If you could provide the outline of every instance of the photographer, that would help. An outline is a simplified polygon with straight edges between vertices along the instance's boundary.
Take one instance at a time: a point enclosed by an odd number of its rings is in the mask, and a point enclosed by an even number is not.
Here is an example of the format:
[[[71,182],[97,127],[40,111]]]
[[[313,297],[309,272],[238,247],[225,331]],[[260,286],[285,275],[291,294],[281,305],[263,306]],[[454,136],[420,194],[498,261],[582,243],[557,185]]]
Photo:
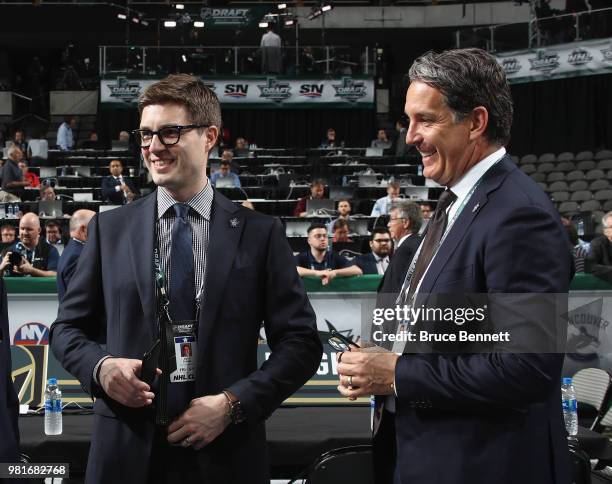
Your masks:
[[[33,213],[27,213],[21,218],[19,226],[19,241],[5,249],[2,253],[2,260],[0,264],[0,273],[4,276],[20,277],[27,275],[34,277],[55,277],[59,258],[59,254],[56,248],[50,245],[44,238],[40,237],[41,230],[39,217]]]

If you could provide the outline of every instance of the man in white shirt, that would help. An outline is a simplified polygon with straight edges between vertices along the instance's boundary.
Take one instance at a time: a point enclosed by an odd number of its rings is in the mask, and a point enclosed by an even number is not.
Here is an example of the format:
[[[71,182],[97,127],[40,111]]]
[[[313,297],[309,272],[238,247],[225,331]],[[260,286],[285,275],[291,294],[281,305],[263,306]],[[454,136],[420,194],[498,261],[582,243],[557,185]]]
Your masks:
[[[74,139],[74,135],[73,130],[75,130],[77,126],[76,118],[69,118],[60,125],[57,132],[57,136],[56,143],[59,148],[64,151],[71,150],[75,147]]]
[[[393,181],[388,184],[387,191],[387,196],[381,198],[376,201],[371,213],[371,217],[375,217],[389,214],[390,207],[392,202],[399,198],[400,192],[400,186],[399,182]]]
[[[268,23],[267,32],[262,36],[260,44],[262,55],[262,73],[280,73],[282,69],[281,64],[281,39],[279,35],[274,32],[274,23]]]

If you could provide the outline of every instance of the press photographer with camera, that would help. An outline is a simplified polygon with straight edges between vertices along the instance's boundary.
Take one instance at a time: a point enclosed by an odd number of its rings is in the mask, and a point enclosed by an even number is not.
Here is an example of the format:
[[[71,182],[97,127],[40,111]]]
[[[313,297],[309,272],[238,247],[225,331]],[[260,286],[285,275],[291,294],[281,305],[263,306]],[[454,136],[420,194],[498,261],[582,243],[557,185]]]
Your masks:
[[[20,277],[28,275],[34,277],[55,277],[59,258],[59,254],[56,248],[50,245],[41,235],[41,229],[39,217],[33,213],[27,213],[21,218],[19,226],[19,240],[14,244],[6,248],[2,253],[2,260],[0,264],[0,272],[1,276]]]

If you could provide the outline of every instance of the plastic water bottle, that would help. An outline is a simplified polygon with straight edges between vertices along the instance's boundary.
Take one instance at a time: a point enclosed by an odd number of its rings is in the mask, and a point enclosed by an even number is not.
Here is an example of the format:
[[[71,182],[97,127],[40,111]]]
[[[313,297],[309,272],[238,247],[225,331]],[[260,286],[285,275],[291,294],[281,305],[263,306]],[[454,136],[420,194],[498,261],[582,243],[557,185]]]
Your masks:
[[[423,176],[423,166],[419,164],[417,168],[418,172],[418,176]]]
[[[8,205],[7,212],[7,217],[10,219],[14,218],[14,214],[13,205],[9,203]]]
[[[561,389],[563,412],[566,429],[568,433],[568,440],[576,440],[576,436],[578,432],[578,424],[577,405],[576,394],[571,378],[566,377],[562,379],[562,385]]]
[[[45,433],[47,435],[58,435],[62,434],[62,405],[61,392],[58,387],[56,378],[49,378],[45,391],[45,415],[44,419]]]
[[[2,219],[6,218],[6,207],[4,203],[1,203],[0,206],[0,219]]]
[[[581,237],[585,235],[585,232],[584,221],[581,217],[578,221],[577,226],[577,235]]]

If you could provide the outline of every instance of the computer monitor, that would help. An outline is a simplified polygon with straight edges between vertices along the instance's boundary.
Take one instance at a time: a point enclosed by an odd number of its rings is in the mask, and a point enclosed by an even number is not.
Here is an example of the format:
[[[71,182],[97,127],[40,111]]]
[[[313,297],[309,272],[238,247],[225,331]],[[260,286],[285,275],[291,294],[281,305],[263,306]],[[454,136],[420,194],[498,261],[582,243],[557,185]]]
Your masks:
[[[76,202],[92,202],[93,200],[93,193],[89,192],[77,192],[73,193],[73,200]]]
[[[128,150],[129,148],[129,141],[112,140],[111,143],[111,151]]]
[[[306,220],[286,220],[285,228],[287,237],[307,237],[308,233],[307,232],[311,222]]]
[[[358,186],[361,187],[369,187],[380,186],[378,182],[378,179],[376,175],[359,175],[358,180]]]
[[[379,148],[369,147],[370,148],[366,148],[365,155],[367,157],[379,157],[383,156],[383,148]]]
[[[90,177],[91,175],[91,167],[89,166],[76,166],[74,167],[73,168],[74,174],[75,176],[86,177]]]
[[[429,190],[427,187],[417,186],[408,186],[410,187],[405,187],[404,192],[407,199],[412,200],[429,200]]]
[[[354,188],[350,187],[336,186],[332,186],[329,188],[330,194],[330,199],[337,201],[344,199],[348,199],[350,200],[354,198],[354,194],[355,192]]]
[[[48,200],[41,200],[38,204],[38,211],[40,218],[61,218],[63,214],[62,205],[62,201],[60,200],[46,201]]]
[[[351,218],[348,220],[349,230],[351,234],[356,234],[360,236],[365,236],[370,235],[368,228],[368,218]]]
[[[326,215],[323,211],[332,212],[335,210],[335,204],[334,200],[328,199],[307,199],[307,212],[308,216]]]
[[[218,179],[217,177],[215,184],[215,188],[235,188],[235,183],[233,178],[229,177],[219,177]]]
[[[41,178],[53,178],[57,177],[57,168],[55,167],[40,167],[39,170],[40,175],[38,176]]]

